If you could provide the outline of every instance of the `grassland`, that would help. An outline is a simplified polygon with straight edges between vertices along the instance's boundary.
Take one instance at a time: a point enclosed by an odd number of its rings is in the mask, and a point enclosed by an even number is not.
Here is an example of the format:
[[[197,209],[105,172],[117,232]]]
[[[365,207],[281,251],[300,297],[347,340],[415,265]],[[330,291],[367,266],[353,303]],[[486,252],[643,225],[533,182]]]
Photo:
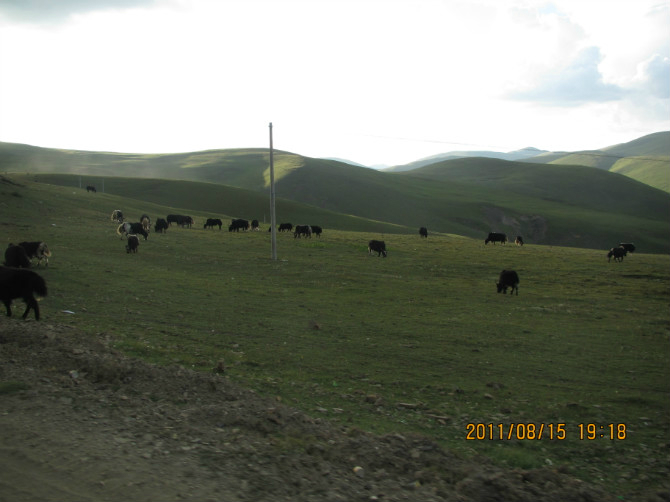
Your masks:
[[[364,226],[338,225],[341,214],[407,228],[427,227],[432,231],[481,238],[490,231],[501,231],[513,235],[523,235],[528,243],[606,249],[619,242],[635,242],[642,251],[654,253],[670,253],[670,236],[667,231],[670,211],[670,195],[623,175],[591,167],[541,164],[476,158],[450,160],[402,173],[381,172],[332,160],[314,159],[286,152],[275,152],[276,193],[282,204],[282,214],[300,216],[306,204],[329,221],[322,221],[332,229],[365,230]],[[253,205],[259,220],[267,210],[265,201],[269,192],[269,156],[266,149],[219,150],[167,155],[120,154],[43,149],[22,145],[0,144],[0,165],[5,172],[34,173],[50,183],[76,187],[78,177],[84,184],[104,185],[106,193],[141,199],[163,205],[204,208],[199,200],[205,191],[213,197],[208,207],[219,212],[240,214]],[[634,175],[656,183],[667,176],[666,163],[656,161]],[[639,152],[654,148],[646,142],[631,151]],[[596,158],[617,159],[625,150],[616,150],[616,154]],[[626,172],[640,164],[635,161],[627,164]],[[175,184],[175,179],[192,183]],[[207,183],[206,188],[194,182]]]
[[[10,177],[0,181],[0,210],[3,242],[44,239],[54,252],[49,268],[40,271],[49,284],[49,296],[41,302],[44,322],[70,325],[92,334],[107,333],[122,351],[158,363],[176,363],[208,372],[223,360],[229,378],[286,403],[350,427],[382,433],[422,433],[463,454],[483,453],[501,465],[526,468],[553,464],[591,482],[600,483],[625,500],[658,489],[667,480],[670,433],[670,310],[670,257],[636,252],[621,263],[608,263],[603,250],[542,246],[493,246],[453,234],[434,234],[423,240],[413,233],[389,233],[373,221],[362,231],[324,229],[323,238],[307,240],[280,233],[277,262],[270,259],[269,232],[241,233],[202,229],[203,218],[213,216],[207,208],[163,206],[154,202],[34,182],[32,177]],[[197,220],[194,229],[172,228],[164,235],[152,234],[135,255],[128,255],[108,215],[118,207],[133,221],[145,212],[155,218],[171,212],[187,212]],[[502,424],[505,433],[515,423],[546,425],[540,440],[467,440],[468,424]],[[609,436],[609,424],[625,424],[625,439],[580,439],[579,424],[602,425]],[[520,296],[496,294],[494,282],[502,268],[516,269],[521,277]],[[385,238],[390,255],[385,259],[367,255],[366,244],[370,238]],[[549,440],[549,425],[565,424],[565,440]]]

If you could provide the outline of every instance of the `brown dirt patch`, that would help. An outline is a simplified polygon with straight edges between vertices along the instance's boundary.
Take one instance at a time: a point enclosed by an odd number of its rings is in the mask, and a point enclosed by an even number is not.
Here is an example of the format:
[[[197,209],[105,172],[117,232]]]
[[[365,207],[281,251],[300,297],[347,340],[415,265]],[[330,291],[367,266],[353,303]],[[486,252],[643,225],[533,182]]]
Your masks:
[[[62,501],[150,501],[161,500],[310,502],[315,501],[603,501],[612,500],[599,489],[551,469],[529,470],[501,470],[483,459],[475,461],[452,454],[426,438],[395,435],[379,437],[318,419],[234,385],[222,375],[197,373],[180,367],[159,367],[115,353],[104,336],[93,339],[66,326],[0,318],[0,499],[17,502],[39,500]]]

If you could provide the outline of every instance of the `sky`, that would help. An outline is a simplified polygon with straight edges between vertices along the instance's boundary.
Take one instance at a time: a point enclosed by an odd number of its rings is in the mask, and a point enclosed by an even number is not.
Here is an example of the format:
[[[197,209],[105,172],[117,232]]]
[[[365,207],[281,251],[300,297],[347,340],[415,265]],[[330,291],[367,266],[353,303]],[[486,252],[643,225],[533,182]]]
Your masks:
[[[169,153],[231,148],[269,148],[270,122],[274,148],[312,157],[340,158],[370,166],[402,164],[452,150],[492,150],[506,152],[528,147],[561,152],[602,148],[670,128],[670,0],[41,0],[0,0],[0,141],[55,148],[133,153]]]

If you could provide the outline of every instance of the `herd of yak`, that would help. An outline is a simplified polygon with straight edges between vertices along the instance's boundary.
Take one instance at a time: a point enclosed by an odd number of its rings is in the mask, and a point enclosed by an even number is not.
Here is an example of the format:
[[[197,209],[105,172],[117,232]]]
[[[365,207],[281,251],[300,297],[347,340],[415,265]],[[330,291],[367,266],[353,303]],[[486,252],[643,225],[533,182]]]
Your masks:
[[[39,267],[43,261],[46,268],[52,253],[44,241],[25,241],[16,245],[10,243],[6,250],[4,266],[0,266],[0,299],[7,309],[7,316],[11,316],[11,301],[20,298],[26,303],[26,309],[22,316],[25,320],[32,308],[36,319],[40,319],[39,307],[34,295],[47,296],[47,288],[45,280],[38,274],[31,270],[31,260],[36,259]],[[138,235],[142,236],[147,240],[151,225],[151,218],[144,213],[138,223],[125,222],[122,210],[114,210],[111,216],[112,221],[118,223],[117,234],[126,238],[126,253],[137,252],[140,241]],[[171,214],[164,218],[157,218],[153,231],[163,233],[174,223],[180,226],[191,228],[195,220],[190,216]],[[290,223],[281,223],[278,227],[278,232],[293,232],[295,238],[303,237],[321,236],[322,228],[316,225],[298,225],[294,226]],[[498,293],[506,294],[508,288],[518,296],[519,275],[513,270],[502,270],[496,284]],[[636,251],[633,243],[620,243],[618,246],[611,248],[607,255],[608,261],[621,262],[628,252]],[[253,230],[259,230],[258,220],[233,219],[228,228],[230,232]],[[377,253],[378,257],[387,257],[386,245],[384,241],[370,240],[368,244],[368,254]],[[509,241],[505,233],[491,232],[485,240],[485,244],[498,242],[504,245]],[[220,218],[208,218],[204,225],[204,229],[217,227],[221,230],[223,223]],[[423,239],[428,237],[427,227],[421,227],[418,232]],[[523,237],[517,236],[514,242],[519,246],[523,245]]]

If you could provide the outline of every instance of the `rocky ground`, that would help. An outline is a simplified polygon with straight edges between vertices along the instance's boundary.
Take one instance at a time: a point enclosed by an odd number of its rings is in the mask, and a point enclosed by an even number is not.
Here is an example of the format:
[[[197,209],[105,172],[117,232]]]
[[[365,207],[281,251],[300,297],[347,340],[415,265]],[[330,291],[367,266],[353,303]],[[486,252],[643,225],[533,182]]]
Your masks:
[[[111,349],[103,334],[95,340],[66,326],[2,317],[0,321],[0,501],[137,501],[180,500],[233,502],[240,501],[508,501],[610,501],[602,491],[552,469],[508,471],[493,466],[484,460],[474,462],[452,454],[425,438],[394,435],[379,437],[318,419],[234,385],[221,373],[202,374],[178,367],[159,367],[123,356]]]

